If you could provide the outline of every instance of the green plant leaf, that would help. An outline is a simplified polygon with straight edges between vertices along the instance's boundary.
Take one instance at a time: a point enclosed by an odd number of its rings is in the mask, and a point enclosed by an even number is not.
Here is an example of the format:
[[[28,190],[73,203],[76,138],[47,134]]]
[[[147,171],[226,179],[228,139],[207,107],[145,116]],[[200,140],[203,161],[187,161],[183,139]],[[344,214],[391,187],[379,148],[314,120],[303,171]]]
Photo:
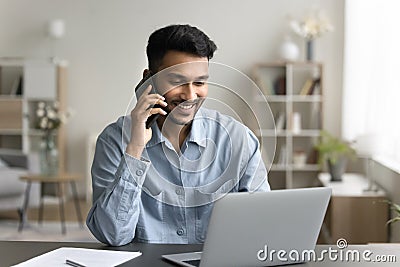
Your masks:
[[[394,209],[399,215],[400,213],[400,205],[393,203],[391,203],[392,207],[393,211]]]
[[[339,158],[344,156],[353,159],[355,158],[356,153],[354,149],[350,147],[347,143],[333,136],[325,130],[321,130],[321,136],[319,142],[315,146],[315,148],[319,153],[318,163],[322,165],[324,161],[328,160],[334,165],[339,159]]]
[[[398,221],[400,221],[400,217],[396,217],[391,219],[386,223],[388,225]]]

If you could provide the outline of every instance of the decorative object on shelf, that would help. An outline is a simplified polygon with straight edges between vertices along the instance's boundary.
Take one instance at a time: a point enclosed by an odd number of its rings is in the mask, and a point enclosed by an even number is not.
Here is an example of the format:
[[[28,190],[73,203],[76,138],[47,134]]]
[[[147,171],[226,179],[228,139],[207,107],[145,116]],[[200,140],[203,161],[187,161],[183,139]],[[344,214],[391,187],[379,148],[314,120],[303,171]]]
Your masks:
[[[297,45],[291,40],[289,36],[286,36],[284,41],[281,45],[279,51],[280,58],[286,61],[294,61],[298,60],[299,56],[299,49]]]
[[[291,123],[292,127],[292,133],[295,134],[300,134],[301,132],[301,127],[302,129],[301,122],[301,114],[298,112],[294,112],[292,115],[292,119]]]
[[[326,161],[328,165],[328,170],[331,176],[331,181],[341,181],[344,172],[346,167],[348,158],[354,158],[356,154],[354,149],[350,145],[343,141],[333,136],[326,131],[322,130],[321,133],[321,137],[319,143],[315,145],[315,147],[319,154],[319,164],[323,165],[322,164]]]
[[[35,128],[42,131],[42,139],[40,145],[40,161],[41,173],[45,175],[50,175],[58,173],[58,152],[55,140],[55,131],[60,127],[62,123],[66,123],[69,116],[70,116],[70,112],[63,113],[59,112],[58,107],[58,102],[55,102],[51,105],[44,102],[39,102],[37,106],[36,115],[37,120],[35,126]]]
[[[275,95],[286,95],[286,76],[284,75],[277,77],[275,81],[274,82],[274,91]]]
[[[64,20],[60,19],[55,19],[48,22],[47,29],[48,36],[55,39],[60,39],[64,36],[65,32],[65,24]]]
[[[303,19],[299,20],[292,19],[290,22],[290,26],[293,31],[297,34],[305,39],[306,43],[306,61],[314,61],[314,43],[315,39],[319,37],[324,33],[333,31],[334,28],[327,18],[325,17],[321,11],[313,11],[307,16]]]
[[[306,42],[306,60],[309,61],[313,61],[314,59],[314,39],[307,39]]]
[[[306,162],[306,154],[305,152],[300,150],[301,151],[295,151],[293,155],[293,162],[294,166],[300,168],[305,166]]]

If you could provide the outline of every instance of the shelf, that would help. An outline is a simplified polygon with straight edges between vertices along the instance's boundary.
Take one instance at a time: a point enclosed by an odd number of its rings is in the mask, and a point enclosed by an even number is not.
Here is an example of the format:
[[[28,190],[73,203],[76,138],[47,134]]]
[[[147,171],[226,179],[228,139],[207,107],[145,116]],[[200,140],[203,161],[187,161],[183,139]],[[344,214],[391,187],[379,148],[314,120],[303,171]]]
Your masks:
[[[261,105],[267,102],[275,120],[275,128],[268,124],[262,129],[255,130],[256,135],[262,142],[263,149],[274,142],[276,149],[273,161],[285,164],[272,164],[270,172],[271,189],[306,187],[314,185],[321,168],[317,163],[306,164],[310,162],[315,162],[316,155],[314,146],[321,133],[323,126],[322,114],[324,101],[323,90],[324,73],[322,63],[310,62],[272,62],[254,65],[253,76],[263,95],[254,96],[254,105]],[[306,157],[297,158],[297,151],[303,151]],[[301,166],[292,163],[303,162]]]
[[[292,97],[291,95],[291,100],[294,102],[322,102],[322,96],[320,95],[293,95]]]
[[[285,103],[290,101],[293,102],[322,102],[322,96],[320,95],[290,95],[292,96],[284,95],[265,95],[265,99],[266,98],[268,102]],[[261,98],[256,98],[257,103],[258,102],[262,102],[265,100]]]
[[[0,65],[3,66],[16,66],[20,67],[24,66],[25,59],[22,57],[0,57]]]
[[[31,136],[43,136],[43,130],[37,129],[35,129],[31,128],[30,130],[29,128],[28,135]],[[56,132],[58,131],[53,131],[54,132],[51,134],[56,135],[58,134]]]
[[[12,95],[0,94],[0,100],[21,100],[24,98],[20,95]]]
[[[299,167],[300,166],[291,165],[292,170],[295,171],[320,171],[321,169],[320,165],[316,164],[306,164],[306,165]]]
[[[42,130],[34,129],[36,117],[37,102],[44,102],[50,106],[54,101],[59,102],[59,110],[61,113],[65,112],[66,102],[66,82],[67,78],[66,67],[56,64],[48,59],[0,57],[0,79],[2,82],[0,90],[0,149],[5,148],[17,149],[22,152],[27,154],[37,152],[40,145],[40,140],[44,134]],[[65,128],[61,127],[53,133],[56,138],[56,145],[59,152],[58,168],[61,172],[65,170]],[[20,91],[21,77],[23,80],[23,87]],[[17,79],[19,79],[18,88],[17,85]],[[22,94],[16,94],[19,90]]]
[[[307,164],[303,166],[296,166],[292,164],[287,165],[283,164],[273,164],[271,167],[271,171],[311,171],[320,171],[320,166],[317,164]]]
[[[292,131],[282,130],[277,131],[273,130],[265,129],[260,130],[262,131],[257,131],[256,135],[260,137],[275,137],[273,136],[282,137],[319,137],[320,135],[320,131],[319,129],[315,130],[303,130],[299,133],[293,133]]]
[[[0,135],[21,135],[23,131],[21,130],[23,129],[0,129]]]

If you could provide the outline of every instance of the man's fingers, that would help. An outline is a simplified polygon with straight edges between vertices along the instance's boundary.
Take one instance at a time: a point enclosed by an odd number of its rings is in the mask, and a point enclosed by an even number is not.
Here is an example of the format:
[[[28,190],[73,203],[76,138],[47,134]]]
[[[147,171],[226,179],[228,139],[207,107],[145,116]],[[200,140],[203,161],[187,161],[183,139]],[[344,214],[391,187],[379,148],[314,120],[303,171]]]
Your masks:
[[[150,108],[149,112],[151,116],[152,115],[157,114],[166,115],[167,113],[167,112],[160,108]]]
[[[153,106],[157,104],[159,104],[165,107],[168,104],[164,101],[164,97],[161,96],[156,94],[151,94],[153,95],[147,95],[147,97],[139,100],[136,106],[138,110],[139,109],[142,110],[146,110]]]

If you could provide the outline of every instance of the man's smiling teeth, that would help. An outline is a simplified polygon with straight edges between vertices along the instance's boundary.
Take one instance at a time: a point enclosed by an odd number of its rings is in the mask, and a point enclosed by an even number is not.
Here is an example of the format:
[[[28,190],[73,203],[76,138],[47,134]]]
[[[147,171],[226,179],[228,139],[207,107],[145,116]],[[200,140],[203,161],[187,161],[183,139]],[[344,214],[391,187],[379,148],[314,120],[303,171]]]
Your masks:
[[[195,104],[184,104],[182,103],[177,106],[180,108],[185,109],[189,109],[193,108]]]

